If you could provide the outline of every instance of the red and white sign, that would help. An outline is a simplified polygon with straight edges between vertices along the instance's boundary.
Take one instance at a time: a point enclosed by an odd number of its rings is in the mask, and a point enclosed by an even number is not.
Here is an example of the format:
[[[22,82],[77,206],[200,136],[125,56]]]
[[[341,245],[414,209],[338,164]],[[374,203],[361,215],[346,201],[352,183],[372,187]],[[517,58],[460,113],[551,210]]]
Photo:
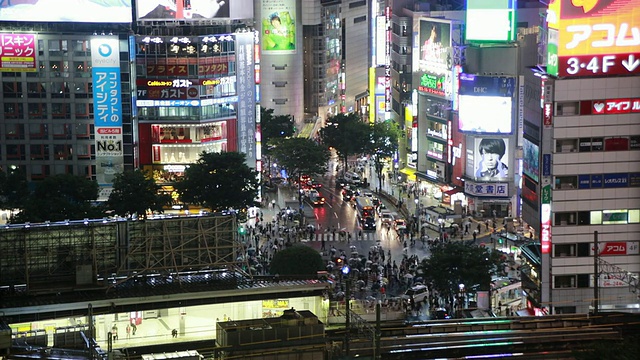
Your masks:
[[[541,207],[541,234],[540,232],[542,254],[549,254],[551,249],[551,204],[542,204]]]
[[[606,114],[640,113],[640,98],[628,98],[624,99],[615,99],[599,100],[595,100],[591,102],[591,114],[599,115]]]
[[[640,52],[621,54],[609,55],[591,55],[569,56],[560,56],[559,59],[560,64],[558,72],[559,76],[566,77],[574,77],[612,75],[631,75],[640,74]]]
[[[552,126],[553,124],[553,104],[551,103],[544,103],[543,114],[543,122],[544,126]]]
[[[629,242],[619,241],[617,242],[605,242],[598,245],[600,250],[599,255],[602,256],[629,255],[635,255],[639,253],[639,242]]]
[[[115,135],[122,134],[122,128],[120,127],[101,127],[97,128],[96,132],[101,135]]]
[[[598,76],[609,75],[629,75],[640,74],[640,0],[555,0],[548,5],[547,18],[549,28],[558,29],[559,36],[557,45],[558,65],[558,75],[565,77]]]
[[[0,34],[0,72],[35,72],[38,70],[36,64],[36,34]]]

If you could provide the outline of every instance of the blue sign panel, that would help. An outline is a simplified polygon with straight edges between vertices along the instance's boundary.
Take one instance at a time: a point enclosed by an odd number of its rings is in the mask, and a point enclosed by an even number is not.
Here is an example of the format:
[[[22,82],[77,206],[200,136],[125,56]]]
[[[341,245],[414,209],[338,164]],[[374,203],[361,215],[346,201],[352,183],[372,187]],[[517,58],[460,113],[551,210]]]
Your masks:
[[[592,175],[591,178],[591,187],[594,188],[601,188],[602,186],[603,180],[603,176],[601,175]]]
[[[578,188],[581,189],[588,189],[592,186],[591,185],[590,175],[579,175],[578,178]]]
[[[629,174],[627,173],[620,173],[618,174],[604,174],[604,187],[606,188],[628,187]]]
[[[551,174],[551,154],[543,154],[543,164],[542,175],[545,176],[550,176]]]

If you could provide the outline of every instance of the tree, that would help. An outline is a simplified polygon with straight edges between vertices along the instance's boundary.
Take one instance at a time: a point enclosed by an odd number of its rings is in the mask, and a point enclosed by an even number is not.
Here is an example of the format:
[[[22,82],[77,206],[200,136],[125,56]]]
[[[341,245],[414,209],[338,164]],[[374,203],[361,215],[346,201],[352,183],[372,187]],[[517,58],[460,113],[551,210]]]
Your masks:
[[[9,172],[7,173],[0,171],[0,208],[7,209],[21,209],[30,193],[28,182],[25,173],[18,168],[7,171]]]
[[[396,153],[398,149],[398,140],[400,135],[400,131],[396,123],[388,121],[390,122],[379,122],[371,126],[370,140],[366,146],[366,153],[373,156],[379,187],[382,182],[382,171],[384,160],[393,157]]]
[[[163,207],[171,202],[171,197],[167,194],[158,194],[160,186],[156,184],[152,177],[140,169],[117,174],[113,183],[113,189],[107,202],[107,206],[109,210],[114,210],[116,214],[129,217],[137,214],[139,217],[146,218],[146,211],[163,212]]]
[[[44,180],[36,184],[34,191],[29,195],[21,209],[22,211],[15,216],[14,223],[27,222],[61,221],[66,219],[73,220],[77,220],[87,218],[97,218],[102,217],[102,213],[100,209],[91,205],[98,197],[99,187],[96,181],[88,179],[84,177],[70,174],[62,174],[45,178]]]
[[[300,188],[301,176],[304,175],[324,174],[327,170],[327,165],[330,155],[329,151],[323,146],[308,138],[290,138],[281,141],[275,149],[273,155],[281,166],[286,170],[290,177],[296,178]],[[300,189],[298,190],[299,207],[302,208],[302,199]]]
[[[419,265],[419,270],[428,286],[453,303],[453,296],[458,293],[460,283],[464,284],[467,289],[490,290],[491,276],[499,269],[499,265],[502,263],[501,256],[498,252],[489,252],[487,248],[476,246],[468,246],[461,242],[453,241],[439,245],[433,247],[429,258],[424,258]]]
[[[258,173],[246,164],[246,155],[237,152],[208,153],[203,151],[197,161],[186,168],[184,177],[176,183],[175,187],[183,202],[203,206],[214,211],[233,209],[243,209],[254,205],[258,192]]]
[[[293,136],[295,132],[295,128],[293,118],[289,115],[273,115],[274,110],[261,107],[261,116],[260,120],[262,143],[263,144],[262,153],[267,161],[267,176],[270,182],[271,180],[270,172],[271,168],[271,161],[273,150],[277,145],[279,141]]]
[[[274,256],[270,264],[269,271],[271,274],[286,275],[316,275],[317,271],[324,270],[324,263],[319,253],[312,248],[304,245],[297,245],[280,250]]]
[[[370,139],[370,126],[362,121],[359,115],[355,113],[344,114],[342,113],[328,118],[327,125],[320,130],[320,138],[323,144],[334,148],[343,161],[343,172],[347,167],[347,160],[349,156],[363,153],[367,147],[367,143]]]

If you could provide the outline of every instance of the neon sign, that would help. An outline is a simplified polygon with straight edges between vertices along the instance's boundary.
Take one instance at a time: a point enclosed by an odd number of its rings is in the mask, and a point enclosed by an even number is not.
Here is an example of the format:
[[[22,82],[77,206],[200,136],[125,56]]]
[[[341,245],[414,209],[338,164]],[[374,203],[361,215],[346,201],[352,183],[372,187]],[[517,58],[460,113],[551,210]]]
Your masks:
[[[569,0],[557,0],[549,5],[547,20],[550,29],[549,33],[548,62],[547,71],[553,76],[572,77],[614,75],[627,75],[640,74],[640,17],[638,13],[640,6],[640,0],[623,0],[593,1],[589,2]]]
[[[613,114],[636,113],[640,112],[640,98],[628,98],[624,99],[614,99],[600,100],[592,101],[591,110],[591,114]]]
[[[444,88],[446,80],[446,75],[437,75],[429,73],[426,73],[420,76],[420,83],[418,87],[418,91],[426,93],[431,94],[442,96],[446,95]]]

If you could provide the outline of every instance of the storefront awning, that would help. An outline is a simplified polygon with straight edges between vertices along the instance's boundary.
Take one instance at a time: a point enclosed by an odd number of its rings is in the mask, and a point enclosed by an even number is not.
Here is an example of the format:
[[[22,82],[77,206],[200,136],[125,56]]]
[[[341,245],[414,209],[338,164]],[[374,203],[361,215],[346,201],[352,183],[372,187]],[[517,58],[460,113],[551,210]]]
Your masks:
[[[399,172],[406,175],[408,180],[412,181],[416,181],[416,170],[412,168],[406,167],[404,168],[399,170]]]
[[[450,196],[461,192],[463,191],[463,189],[458,187],[454,187],[453,189],[446,191],[445,190],[445,194]]]

